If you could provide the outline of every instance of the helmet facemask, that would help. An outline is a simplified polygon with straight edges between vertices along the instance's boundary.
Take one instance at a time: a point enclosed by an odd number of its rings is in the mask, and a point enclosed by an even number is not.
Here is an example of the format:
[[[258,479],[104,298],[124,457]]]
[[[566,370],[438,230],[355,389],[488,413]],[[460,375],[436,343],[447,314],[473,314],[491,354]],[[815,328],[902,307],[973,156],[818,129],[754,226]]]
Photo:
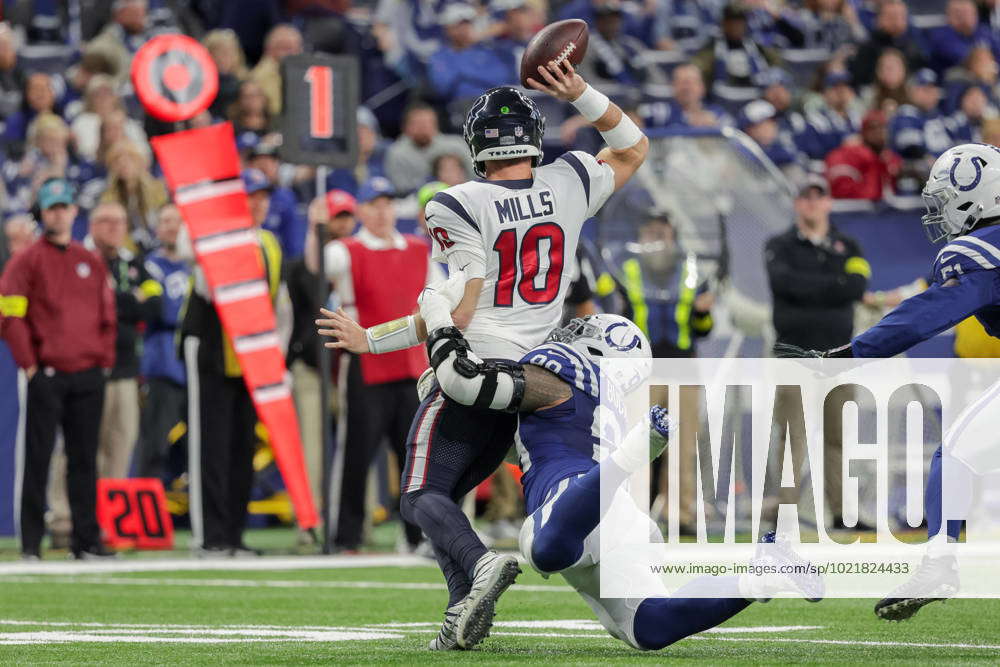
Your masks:
[[[927,211],[921,218],[925,233],[932,244],[950,240],[970,230],[980,218],[983,211],[983,207],[970,200],[956,206],[949,205],[960,197],[955,187],[942,182],[933,187],[929,182],[921,194]]]

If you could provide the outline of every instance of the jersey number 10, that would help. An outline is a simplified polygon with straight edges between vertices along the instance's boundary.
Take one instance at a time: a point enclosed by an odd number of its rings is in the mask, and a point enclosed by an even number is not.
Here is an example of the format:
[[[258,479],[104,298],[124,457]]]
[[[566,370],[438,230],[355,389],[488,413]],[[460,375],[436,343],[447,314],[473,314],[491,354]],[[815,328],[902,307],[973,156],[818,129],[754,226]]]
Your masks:
[[[535,305],[548,304],[555,300],[560,290],[564,258],[564,233],[560,226],[552,222],[535,224],[525,232],[519,249],[517,243],[517,231],[513,229],[503,230],[496,240],[492,249],[499,254],[499,273],[496,285],[494,304],[500,307],[513,307],[515,283],[519,294],[526,303]],[[536,287],[535,280],[540,270],[540,254],[543,239],[548,241],[548,266],[542,287]],[[517,278],[519,256],[522,275]]]

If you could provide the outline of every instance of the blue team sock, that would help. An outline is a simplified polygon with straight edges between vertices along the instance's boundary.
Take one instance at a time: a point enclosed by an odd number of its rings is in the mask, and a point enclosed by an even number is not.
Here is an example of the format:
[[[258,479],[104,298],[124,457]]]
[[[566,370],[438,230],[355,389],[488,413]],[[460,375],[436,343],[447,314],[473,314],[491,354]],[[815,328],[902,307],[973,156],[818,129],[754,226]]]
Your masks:
[[[471,587],[471,581],[459,563],[455,561],[443,550],[439,546],[434,546],[435,557],[446,580],[449,596],[447,607],[451,607],[463,599],[469,594]]]
[[[647,598],[640,603],[633,621],[633,630],[636,641],[643,649],[654,650],[661,649],[684,638],[716,626],[748,607],[752,602],[740,597],[737,577],[716,577],[706,576],[690,582],[677,591],[674,598]],[[711,594],[718,597],[706,598],[686,598],[682,596],[696,590],[701,594]]]
[[[488,550],[472,529],[468,519],[458,506],[450,498],[439,492],[421,490],[402,494],[400,507],[403,518],[418,525],[428,537],[436,551],[439,549],[460,566],[471,581],[476,563]],[[449,584],[449,591],[453,594]]]
[[[570,567],[582,556],[584,539],[595,529],[604,513],[601,507],[601,477],[607,476],[605,482],[616,488],[630,476],[609,458],[584,474],[569,481],[568,486],[551,505],[548,518],[544,527],[537,529],[532,542],[532,560],[535,566],[544,572],[556,572]]]
[[[925,493],[925,512],[927,523],[928,537],[932,538],[941,532],[943,517],[942,503],[943,479],[942,447],[938,447],[932,458]],[[949,458],[948,463],[949,489],[955,493],[962,493],[957,497],[953,496],[954,502],[960,507],[968,508],[971,504],[973,478],[967,467],[953,458]],[[958,541],[964,522],[960,520],[948,520],[947,525],[947,534],[950,541]]]

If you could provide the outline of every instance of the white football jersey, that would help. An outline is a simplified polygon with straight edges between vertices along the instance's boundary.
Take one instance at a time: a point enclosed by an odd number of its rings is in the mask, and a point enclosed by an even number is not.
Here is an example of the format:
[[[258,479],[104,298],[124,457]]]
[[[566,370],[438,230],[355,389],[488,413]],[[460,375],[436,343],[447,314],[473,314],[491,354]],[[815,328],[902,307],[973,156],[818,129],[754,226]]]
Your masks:
[[[583,223],[595,214],[614,190],[614,173],[610,166],[581,151],[565,153],[552,163],[535,169],[531,179],[508,181],[475,180],[440,191],[426,206],[427,223],[434,245],[434,261],[447,262],[450,270],[464,270],[467,279],[484,278],[484,285],[472,322],[464,333],[473,350],[482,358],[520,359],[522,355],[543,342],[550,330],[560,324],[564,299],[572,279],[576,249]]]

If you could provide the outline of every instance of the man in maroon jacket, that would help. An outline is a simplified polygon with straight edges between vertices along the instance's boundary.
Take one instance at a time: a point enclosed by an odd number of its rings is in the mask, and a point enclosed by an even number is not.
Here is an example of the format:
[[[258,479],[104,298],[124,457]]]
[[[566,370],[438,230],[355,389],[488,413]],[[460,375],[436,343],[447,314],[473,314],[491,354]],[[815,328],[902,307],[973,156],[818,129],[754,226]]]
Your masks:
[[[2,336],[28,380],[26,426],[20,499],[20,537],[23,558],[37,560],[44,531],[45,491],[57,427],[62,426],[68,463],[67,482],[73,529],[70,545],[75,558],[86,559],[111,555],[102,546],[96,516],[96,457],[106,375],[115,362],[116,319],[115,300],[103,260],[71,239],[71,228],[77,213],[72,186],[62,178],[46,180],[37,194],[45,235],[10,261],[0,279],[0,312],[3,316]]]

